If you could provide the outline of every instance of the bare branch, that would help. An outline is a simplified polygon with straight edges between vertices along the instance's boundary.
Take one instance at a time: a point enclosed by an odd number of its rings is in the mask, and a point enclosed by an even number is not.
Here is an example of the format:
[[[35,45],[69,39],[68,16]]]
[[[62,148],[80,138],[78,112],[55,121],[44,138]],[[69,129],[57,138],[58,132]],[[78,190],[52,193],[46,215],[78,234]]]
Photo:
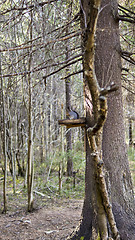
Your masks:
[[[39,71],[46,68],[46,66],[36,69],[33,69],[30,71],[21,72],[17,73],[10,74],[0,75],[0,77],[12,77],[21,75],[25,75],[24,76],[31,73]],[[77,62],[82,60],[82,58],[80,58],[67,64],[60,68],[55,71],[54,71],[49,74],[45,76],[42,77],[45,78],[46,78],[55,74],[56,73],[57,73],[68,66],[69,66],[76,63]],[[34,84],[37,85],[37,84],[38,83]]]
[[[81,71],[74,72],[62,78],[61,79],[61,80],[66,79],[74,75],[76,75],[80,73],[83,73],[83,70],[79,70]]]
[[[21,11],[21,12],[29,9],[33,9],[35,6],[35,4],[30,5],[25,7],[18,7],[14,6],[13,8],[5,10],[6,11],[1,12],[1,15],[3,15],[10,12],[14,10],[15,11]],[[37,4],[39,7],[43,7],[44,5],[48,4],[59,1],[57,0],[48,0],[50,1],[41,2]]]
[[[125,68],[120,69],[123,71],[129,72],[129,69]]]
[[[135,92],[134,92],[130,89],[123,85],[122,86],[125,90],[126,88],[126,90],[134,95],[135,95]]]
[[[69,35],[69,36],[62,37],[57,39],[48,41],[45,43],[41,43],[29,45],[20,47],[20,45],[18,48],[18,46],[14,48],[2,49],[0,49],[0,52],[10,52],[18,50],[28,49],[32,47],[36,47],[39,46],[44,47],[49,45],[47,44],[55,43],[61,41],[66,41],[66,40],[77,36],[81,34],[81,31],[78,31],[74,33]]]
[[[125,21],[131,23],[135,23],[135,20],[134,20],[130,18],[128,18],[124,16],[124,17],[120,15],[118,16],[118,20],[123,21]]]
[[[135,15],[135,12],[131,11],[131,10],[124,7],[119,4],[118,5],[119,9],[121,10],[122,9],[129,12],[130,13],[134,15]]]
[[[130,57],[131,58],[128,58],[122,55],[121,57],[125,60],[134,65],[135,65],[135,60],[134,59]]]
[[[67,64],[53,72],[47,75],[43,76],[43,78],[46,78],[55,74],[56,73],[57,73],[63,69],[71,65],[76,63],[77,62],[82,60],[82,57],[78,59]]]
[[[135,53],[125,51],[121,51],[121,55],[129,57],[135,54]]]

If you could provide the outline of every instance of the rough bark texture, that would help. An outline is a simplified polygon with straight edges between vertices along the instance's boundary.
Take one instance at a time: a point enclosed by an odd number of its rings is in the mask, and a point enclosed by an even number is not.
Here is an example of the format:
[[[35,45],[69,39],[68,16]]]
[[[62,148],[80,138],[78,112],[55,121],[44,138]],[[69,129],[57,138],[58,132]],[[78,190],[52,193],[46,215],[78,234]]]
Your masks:
[[[99,16],[97,33],[96,44],[97,42],[96,51],[96,57],[95,61],[96,67],[96,76],[101,87],[107,87],[111,82],[115,82],[119,86],[119,90],[115,93],[111,93],[108,99],[108,116],[103,135],[103,160],[105,164],[106,181],[114,215],[116,220],[117,226],[120,232],[121,240],[135,240],[134,210],[134,200],[130,173],[129,168],[125,141],[123,115],[122,102],[121,79],[121,62],[119,52],[120,52],[119,33],[119,26],[117,21],[115,21],[115,13],[117,13],[117,4],[116,0],[101,0],[102,4]],[[97,228],[98,216],[98,211],[95,211],[96,208],[93,203],[97,204],[96,201],[95,196],[99,196],[94,194],[96,186],[93,172],[94,168],[94,164],[92,160],[91,151],[89,147],[87,136],[86,139],[86,168],[85,191],[85,196],[82,214],[82,220],[79,227],[76,231],[69,239],[74,239],[95,240],[98,236]],[[90,84],[87,80],[86,73],[84,73],[85,81],[86,116],[87,124],[89,125],[93,124],[93,119],[90,119],[90,109],[88,105],[91,100],[89,94]],[[90,13],[89,8],[93,1],[86,1],[82,1],[82,15],[84,15],[85,28],[86,28],[89,18]],[[86,46],[84,42],[86,39],[84,34],[83,45],[82,47],[84,51]],[[84,71],[86,70],[85,59],[86,55],[84,53]],[[104,239],[104,237],[100,235],[100,239]],[[91,91],[92,101],[94,98]],[[93,108],[94,110],[96,107],[96,102]],[[91,46],[91,52],[93,51],[92,46]]]
[[[102,0],[101,12],[99,16],[98,22],[96,44],[96,60],[95,58],[96,73],[100,86],[103,87],[109,84],[109,82],[114,82],[119,85],[119,89],[116,93],[112,93],[108,98],[108,115],[107,120],[104,127],[103,138],[103,158],[105,165],[107,171],[108,187],[112,201],[113,209],[121,236],[121,240],[131,240],[135,239],[135,228],[134,224],[135,214],[134,208],[135,204],[134,200],[133,189],[129,168],[125,138],[124,122],[122,101],[121,82],[120,80],[121,76],[121,65],[120,54],[119,29],[119,25],[115,18],[115,11],[117,14],[117,4],[116,0],[111,1],[109,0]]]

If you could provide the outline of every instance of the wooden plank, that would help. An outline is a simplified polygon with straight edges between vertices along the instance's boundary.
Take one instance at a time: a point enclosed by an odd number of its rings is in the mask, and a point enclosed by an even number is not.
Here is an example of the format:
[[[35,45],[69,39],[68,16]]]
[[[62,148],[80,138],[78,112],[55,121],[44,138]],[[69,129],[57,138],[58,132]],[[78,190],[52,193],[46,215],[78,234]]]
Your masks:
[[[83,118],[75,119],[71,119],[73,120],[68,119],[58,120],[58,122],[60,125],[64,125],[68,128],[75,127],[81,127],[79,126],[84,127],[85,127],[86,123],[86,118],[82,117]]]

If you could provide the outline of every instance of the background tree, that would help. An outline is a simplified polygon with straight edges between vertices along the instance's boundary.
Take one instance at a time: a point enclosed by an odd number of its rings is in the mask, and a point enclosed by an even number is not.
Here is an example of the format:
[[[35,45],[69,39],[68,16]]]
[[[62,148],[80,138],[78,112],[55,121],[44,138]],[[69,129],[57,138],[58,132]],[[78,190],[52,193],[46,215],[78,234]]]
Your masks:
[[[33,209],[33,190],[34,172],[33,154],[33,122],[32,99],[33,99],[32,92],[32,79],[30,71],[31,71],[32,61],[32,48],[30,48],[29,56],[28,67],[28,73],[29,71],[28,78],[28,163],[27,165],[28,169],[27,176],[27,180],[28,198],[28,211],[32,211]],[[31,10],[30,17],[30,25],[29,23],[30,29],[30,41],[32,41],[33,35],[32,33],[33,13]]]
[[[3,212],[6,213],[7,209],[7,153],[6,136],[6,119],[5,102],[5,93],[3,87],[4,83],[3,85],[3,79],[1,76],[1,80],[0,84],[1,82],[0,89],[0,101],[1,117],[1,128],[0,126],[1,134],[1,138],[3,154],[4,164],[3,170],[4,172],[3,191],[3,199],[4,205]],[[0,72],[2,76],[2,68],[1,57],[1,53],[0,56]]]

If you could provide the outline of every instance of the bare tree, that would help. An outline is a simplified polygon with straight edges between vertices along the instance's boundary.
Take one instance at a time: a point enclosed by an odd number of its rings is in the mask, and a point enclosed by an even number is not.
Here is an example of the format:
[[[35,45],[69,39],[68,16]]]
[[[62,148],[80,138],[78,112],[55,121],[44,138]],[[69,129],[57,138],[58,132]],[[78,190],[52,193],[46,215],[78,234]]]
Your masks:
[[[1,79],[0,85],[1,83],[0,88],[0,102],[1,118],[1,129],[0,127],[1,133],[2,147],[3,153],[4,165],[3,172],[4,170],[4,174],[3,191],[3,200],[4,204],[3,213],[6,213],[7,209],[7,152],[6,135],[6,119],[5,115],[6,117],[5,106],[5,96],[3,86],[3,79],[1,76],[0,81]],[[1,53],[0,56],[0,75],[2,75],[2,70]]]
[[[28,211],[32,211],[33,209],[33,189],[34,171],[33,154],[33,124],[32,107],[32,81],[31,77],[30,70],[32,66],[32,54],[30,51],[29,55],[28,68],[29,73],[28,76],[28,95],[29,99],[28,110],[28,167],[27,180],[28,198]],[[33,14],[31,10],[30,31],[30,40],[32,40],[32,22]],[[32,49],[31,50],[32,52]]]

